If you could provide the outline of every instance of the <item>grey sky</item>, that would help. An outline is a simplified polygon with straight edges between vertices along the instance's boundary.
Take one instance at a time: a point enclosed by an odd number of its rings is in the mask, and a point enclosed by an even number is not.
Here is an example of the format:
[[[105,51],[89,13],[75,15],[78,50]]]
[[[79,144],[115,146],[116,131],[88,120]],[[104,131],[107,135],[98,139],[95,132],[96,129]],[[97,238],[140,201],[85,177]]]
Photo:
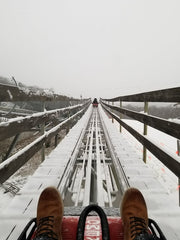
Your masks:
[[[172,87],[180,86],[180,0],[0,0],[0,75],[6,77],[14,76],[19,81],[29,85],[37,85],[41,87],[52,88],[57,92],[76,97],[83,95],[83,97],[112,97],[134,93]]]

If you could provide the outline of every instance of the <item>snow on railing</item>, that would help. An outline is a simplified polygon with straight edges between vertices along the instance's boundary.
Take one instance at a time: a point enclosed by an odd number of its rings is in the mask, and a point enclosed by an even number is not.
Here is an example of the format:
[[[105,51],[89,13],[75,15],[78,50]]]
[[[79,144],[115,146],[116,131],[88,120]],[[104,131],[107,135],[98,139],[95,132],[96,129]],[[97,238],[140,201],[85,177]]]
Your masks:
[[[76,99],[61,95],[54,94],[52,91],[46,90],[41,89],[37,91],[33,88],[26,88],[17,86],[10,85],[0,84],[0,102],[12,102],[13,104],[17,102],[37,102],[41,107],[41,112],[33,113],[29,115],[24,117],[21,115],[15,118],[0,123],[0,140],[1,142],[5,140],[12,141],[7,151],[2,149],[1,153],[1,157],[3,162],[0,165],[0,183],[3,183],[5,181],[22,166],[37,152],[42,148],[42,160],[44,160],[45,148],[45,144],[52,139],[51,138],[55,136],[55,146],[57,145],[58,133],[63,128],[69,128],[78,118],[78,116],[82,115],[86,110],[90,103],[90,99]],[[19,135],[24,132],[30,132],[32,131],[36,131],[34,132],[39,133],[40,137],[36,137],[36,140],[35,140],[26,146],[24,145],[28,143],[22,144],[26,147],[21,147],[21,150],[18,150],[14,155],[10,156],[15,146],[18,141]],[[45,107],[45,103],[49,102],[50,100],[52,107],[59,106],[63,106],[64,101],[68,101],[71,105],[72,100],[76,105],[66,107],[48,111],[46,111]],[[35,139],[34,135],[32,139]],[[15,139],[10,139],[13,137]]]
[[[5,181],[12,175],[22,166],[37,152],[42,148],[44,143],[48,141],[53,137],[57,135],[59,131],[73,120],[84,113],[89,105],[88,101],[81,109],[70,117],[65,120],[45,133],[41,136],[25,147],[12,156],[10,157],[2,163],[0,165],[0,182],[1,184]]]
[[[176,121],[168,121],[168,120],[150,115],[148,115],[148,102],[154,102],[169,103],[180,102],[180,87],[176,87],[178,88],[173,88],[160,90],[149,92],[125,96],[121,96],[109,99],[101,99],[102,106],[109,115],[120,123],[120,132],[121,130],[121,126],[123,127],[134,137],[143,145],[143,159],[146,163],[146,148],[154,155],[168,168],[180,179],[180,158],[174,154],[168,152],[147,136],[147,126],[150,126],[160,131],[165,133],[178,139],[180,138],[180,122]],[[122,114],[133,119],[145,124],[144,125],[144,135],[140,133],[122,120]],[[139,112],[130,110],[122,107],[122,102],[144,102],[144,113]],[[119,102],[119,108],[113,104]],[[180,197],[179,202],[180,204]]]
[[[34,127],[38,125],[43,124],[46,122],[49,122],[58,117],[71,114],[72,111],[77,111],[85,106],[86,102],[85,104],[80,104],[73,106],[68,107],[44,112],[35,113],[29,116],[23,117],[18,117],[10,119],[8,121],[0,123],[0,141],[13,136],[19,133],[23,132],[28,131]]]

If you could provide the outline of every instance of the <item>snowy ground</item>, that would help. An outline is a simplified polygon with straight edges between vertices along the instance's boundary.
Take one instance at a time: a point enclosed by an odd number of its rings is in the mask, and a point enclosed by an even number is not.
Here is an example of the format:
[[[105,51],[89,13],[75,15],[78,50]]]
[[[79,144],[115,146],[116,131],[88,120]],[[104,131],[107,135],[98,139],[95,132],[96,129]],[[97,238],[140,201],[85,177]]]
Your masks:
[[[115,122],[113,124],[110,118],[105,120],[105,116],[104,119],[111,141],[123,168],[128,180],[131,187],[135,187],[139,189],[143,194],[148,208],[148,213],[149,217],[155,220],[158,224],[164,233],[168,240],[173,239],[180,240],[180,230],[179,226],[180,218],[180,208],[178,204],[178,187],[177,177],[173,174],[157,159],[150,153],[148,151],[147,158],[148,158],[146,165],[142,159],[142,145],[123,128],[122,134],[119,133],[119,123]],[[172,138],[167,135],[148,127],[148,139],[152,138],[152,141],[157,143],[162,148],[178,158],[176,153],[177,141],[176,139]],[[124,120],[127,122],[135,129],[139,130],[139,132],[143,133],[143,128],[142,124],[132,120]]]
[[[178,196],[179,192],[179,187],[178,178],[155,157],[151,152],[147,151],[147,164],[155,171],[157,175],[157,179],[162,183],[169,193],[171,193],[177,205],[179,200]],[[148,127],[148,136],[149,136],[156,140],[158,144],[159,144],[164,148],[169,150],[172,154],[176,154],[177,156],[177,139],[159,131],[151,127]],[[133,144],[136,150],[138,155],[142,156],[143,148],[142,144],[139,143],[126,129],[122,128],[122,133],[129,143]],[[7,205],[7,202],[10,202],[14,195],[10,193],[8,193],[4,194],[4,190],[0,185],[0,211],[4,208],[4,204]],[[135,120],[127,120],[123,120],[141,133],[143,133],[143,124]],[[119,123],[115,121],[114,123],[116,126],[118,131],[119,129]],[[22,182],[26,182],[27,179],[22,179],[22,178],[18,180]],[[17,186],[21,188],[25,184],[21,184]],[[17,177],[15,178],[17,184],[17,180],[18,181]],[[13,177],[11,182],[13,183]]]
[[[41,163],[41,151],[39,151],[24,165],[2,185],[11,184],[17,187],[17,188],[22,189],[28,180],[30,178]],[[4,186],[0,185],[0,212],[7,206],[8,206],[13,199],[15,195],[10,192],[5,192]],[[31,137],[23,139],[22,139],[17,149],[20,148],[20,149],[27,145],[28,145],[28,143],[32,142],[32,137],[33,136],[29,135]],[[54,148],[54,146],[53,139],[49,147],[45,149],[45,150],[46,158]],[[59,137],[58,141],[60,141],[64,138],[66,130],[61,130],[60,135],[62,137]],[[21,143],[23,140],[23,144]]]
[[[142,145],[137,142],[124,128],[122,134],[118,134],[119,125],[116,121],[113,125],[110,119],[108,119],[108,130],[111,130],[112,124],[117,134],[114,135],[114,138],[117,144],[117,150],[120,149],[120,143],[124,144],[123,148],[126,148],[126,152],[120,151],[124,154],[123,156],[127,158],[128,162],[130,159],[130,165],[127,161],[127,166],[123,163],[125,165],[125,169],[129,174],[131,183],[133,179],[142,187],[143,193],[147,194],[148,205],[151,213],[152,218],[158,221],[163,229],[168,240],[172,239],[171,237],[168,237],[168,232],[166,233],[167,228],[170,232],[169,236],[172,236],[173,231],[175,234],[173,238],[174,239],[179,239],[176,234],[180,233],[179,228],[180,212],[178,207],[178,185],[177,178],[158,160],[150,153],[148,151],[147,158],[147,166],[142,168],[145,170],[142,175],[136,176],[136,171],[138,174],[139,167],[142,162],[138,159],[132,159],[132,148],[130,151],[130,157],[125,156],[125,153],[127,156],[127,146],[131,146],[135,151],[133,158],[137,156],[142,156]],[[176,154],[177,140],[167,135],[160,132],[149,127],[148,130],[148,136],[150,136],[156,140],[158,144],[172,152],[172,154]],[[4,194],[4,191],[0,187],[0,212],[3,212],[4,208],[10,205],[14,206],[13,203],[10,203],[13,198],[13,194],[9,193]],[[150,180],[150,176],[147,174],[151,172],[147,168],[148,165],[151,169],[152,168],[155,175],[155,180],[150,185],[151,190],[149,189],[145,189],[143,184],[147,179]],[[20,197],[21,198],[29,197],[34,194],[35,188],[27,190],[29,185],[27,184],[22,196],[17,196],[17,201],[13,202],[19,204]],[[142,133],[143,129],[143,125],[136,121],[126,120],[127,122]],[[54,159],[53,157],[60,152],[57,148],[48,160],[51,162],[57,160],[57,155]],[[12,208],[15,210],[11,214],[16,216],[20,216],[15,212],[19,209]],[[41,167],[41,169],[37,170],[36,175],[41,171],[46,168]],[[167,206],[166,200],[169,201],[169,199],[173,199]],[[124,141],[120,142],[117,136],[122,135],[120,139]],[[162,188],[163,189],[159,188],[158,181],[161,183]],[[122,137],[131,144],[126,144]],[[165,194],[164,187],[168,193],[169,194]],[[64,151],[68,151],[66,143],[66,147]],[[72,140],[72,136],[68,137]],[[45,166],[49,169],[49,165]],[[35,203],[34,202],[32,208],[34,207]],[[34,184],[38,182],[35,180]],[[30,209],[31,214],[32,216],[31,207]],[[58,148],[61,149],[60,145]],[[81,128],[83,125],[81,123]],[[137,163],[133,164],[137,161]]]
[[[147,151],[147,164],[155,171],[157,178],[161,183],[173,197],[176,203],[177,204],[178,204],[179,198],[179,187],[178,178],[151,153],[151,152]],[[157,142],[157,144],[161,146],[163,148],[168,150],[173,155],[177,155],[177,139],[166,134],[153,128],[148,126],[148,136],[150,137]],[[129,142],[134,146],[136,150],[138,155],[142,157],[143,153],[143,148],[142,144],[133,137],[126,129],[122,128],[122,133],[123,135],[127,140]],[[143,133],[143,124],[135,120],[124,120],[125,122],[141,133]],[[115,122],[118,130],[119,128],[119,123]],[[179,159],[180,161],[180,156]]]
[[[39,196],[43,189],[49,186],[54,186],[58,187],[59,182],[64,172],[68,162],[74,153],[75,155],[74,148],[81,135],[83,130],[88,122],[89,117],[90,113],[90,108],[73,128],[69,132],[59,145],[46,158],[32,176],[29,176],[27,183],[23,187],[14,198],[10,193],[3,194],[5,193],[1,188],[0,194],[3,196],[0,196],[0,207],[1,205],[0,214],[0,232],[1,234],[0,239],[5,240],[12,240],[17,239],[23,229],[27,223],[31,218],[36,216],[36,212],[37,204]]]

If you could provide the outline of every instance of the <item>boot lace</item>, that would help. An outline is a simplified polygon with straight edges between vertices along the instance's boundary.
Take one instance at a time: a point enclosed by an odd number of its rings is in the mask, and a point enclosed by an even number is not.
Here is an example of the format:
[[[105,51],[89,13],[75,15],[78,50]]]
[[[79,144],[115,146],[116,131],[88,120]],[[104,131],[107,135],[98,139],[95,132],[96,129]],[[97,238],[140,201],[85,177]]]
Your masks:
[[[153,236],[148,233],[148,230],[144,219],[136,217],[130,217],[130,226],[131,236],[132,240],[137,240],[152,239],[154,239],[150,237]]]
[[[53,228],[54,218],[53,216],[50,216],[42,218],[39,220],[39,224],[38,224],[35,236],[35,239],[41,239],[42,236],[43,238],[47,239],[58,240],[58,238],[57,234],[53,232]]]

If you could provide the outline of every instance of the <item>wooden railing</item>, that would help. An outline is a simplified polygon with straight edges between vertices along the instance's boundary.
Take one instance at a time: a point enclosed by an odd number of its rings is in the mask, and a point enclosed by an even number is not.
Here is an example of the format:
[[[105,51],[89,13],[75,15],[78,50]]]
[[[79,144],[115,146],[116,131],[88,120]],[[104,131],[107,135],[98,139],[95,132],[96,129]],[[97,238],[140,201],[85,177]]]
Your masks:
[[[139,94],[124,96],[108,99],[101,99],[102,106],[105,110],[111,117],[119,122],[122,127],[123,127],[137,139],[144,147],[143,152],[143,159],[146,163],[146,148],[154,155],[167,167],[180,179],[180,157],[174,154],[170,153],[156,144],[158,143],[147,137],[147,126],[150,126],[165,133],[177,138],[178,147],[179,149],[180,129],[180,124],[172,121],[150,115],[148,115],[148,102],[157,102],[180,103],[180,87],[177,88],[174,88],[161,90],[157,91],[147,92]],[[144,134],[140,133],[125,122],[122,118],[122,114],[127,116],[144,124]],[[130,110],[122,107],[123,102],[144,102],[144,113],[139,112]]]
[[[122,101],[131,102],[180,102],[180,87],[176,87],[178,88],[173,88],[160,90],[148,92],[137,94],[129,95],[125,96],[121,96],[109,99],[102,99],[104,100],[112,102]]]
[[[90,99],[86,99],[82,100],[78,100],[79,104],[76,105],[54,110],[40,112],[24,117],[19,117],[13,118],[8,121],[0,123],[0,142],[10,137],[14,137],[5,158],[0,165],[0,183],[2,184],[40,150],[42,150],[42,159],[44,159],[44,149],[45,143],[49,142],[55,136],[55,145],[57,145],[57,136],[61,129],[68,127],[81,116],[82,116],[88,107],[90,103]],[[15,87],[3,85],[0,85],[0,101],[7,102],[12,101],[13,103],[17,101],[35,101],[42,102],[45,108],[45,101],[63,101],[69,97],[57,95],[40,95],[33,93],[29,94]],[[20,134],[27,131],[28,132],[33,131],[37,131],[41,134],[33,142],[29,144],[13,155],[9,157],[10,154]],[[50,124],[53,124],[49,127],[45,130],[46,126],[50,126]]]
[[[84,106],[83,104],[77,104],[79,105],[72,106],[65,108],[59,109],[43,112],[32,114],[31,116],[21,117],[12,118],[10,121],[2,123],[0,123],[0,141],[13,136],[19,133],[21,133],[27,131],[35,130],[37,129],[33,129],[36,127],[46,123],[47,124],[51,122],[55,119],[61,116],[69,116],[76,112],[81,110]]]

